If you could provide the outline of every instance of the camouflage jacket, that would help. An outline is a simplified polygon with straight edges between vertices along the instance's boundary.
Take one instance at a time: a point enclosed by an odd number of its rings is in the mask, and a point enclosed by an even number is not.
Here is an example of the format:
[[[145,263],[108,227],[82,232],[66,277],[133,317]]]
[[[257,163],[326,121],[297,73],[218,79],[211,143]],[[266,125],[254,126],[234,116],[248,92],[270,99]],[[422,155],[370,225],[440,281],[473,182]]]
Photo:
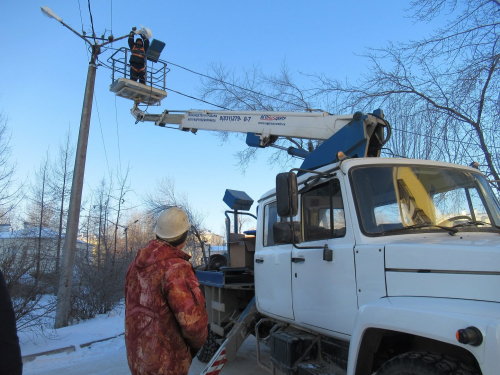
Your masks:
[[[125,300],[126,304],[125,321],[125,336],[128,364],[133,375],[146,374],[179,375],[187,374],[192,360],[191,354],[203,346],[207,336],[207,316],[204,297],[199,287],[199,283],[188,260],[190,256],[178,248],[173,247],[163,241],[151,240],[145,248],[141,249],[127,270],[125,286]]]

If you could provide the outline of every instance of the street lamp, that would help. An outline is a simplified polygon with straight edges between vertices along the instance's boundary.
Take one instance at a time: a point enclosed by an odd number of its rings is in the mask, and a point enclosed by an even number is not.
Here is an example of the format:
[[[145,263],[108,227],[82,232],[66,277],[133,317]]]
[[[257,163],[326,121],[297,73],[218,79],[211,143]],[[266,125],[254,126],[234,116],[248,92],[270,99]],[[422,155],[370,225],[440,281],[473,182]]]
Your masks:
[[[129,227],[133,225],[139,221],[140,220],[135,220],[134,222],[130,224],[126,227],[119,226],[123,228],[124,228],[125,237],[126,243],[126,253],[128,256],[128,237],[127,235]]]
[[[128,37],[128,34],[119,38],[114,39],[112,35],[107,39],[91,37],[95,43],[91,43],[86,36],[80,34],[68,25],[48,7],[44,6],[41,9],[43,13],[50,18],[55,19],[82,39],[91,46],[91,56],[88,71],[81,118],[72,184],[65,239],[63,249],[63,257],[58,292],[56,312],[54,328],[64,327],[68,325],[71,292],[73,280],[73,271],[75,259],[77,237],[83,185],[88,140],[96,73],[96,62],[102,46]],[[103,42],[100,45],[98,39]]]

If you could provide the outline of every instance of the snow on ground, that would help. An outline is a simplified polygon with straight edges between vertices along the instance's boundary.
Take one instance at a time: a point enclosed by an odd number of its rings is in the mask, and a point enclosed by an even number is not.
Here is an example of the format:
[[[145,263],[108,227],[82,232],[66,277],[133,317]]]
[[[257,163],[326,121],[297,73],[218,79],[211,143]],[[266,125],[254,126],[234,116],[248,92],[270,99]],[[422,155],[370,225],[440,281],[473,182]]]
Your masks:
[[[93,319],[77,324],[55,330],[45,327],[43,334],[36,332],[19,332],[22,356],[25,357],[31,355],[59,349],[74,347],[74,351],[60,353],[40,356],[34,360],[24,364],[23,374],[32,374],[55,373],[54,370],[61,369],[62,373],[73,374],[68,369],[73,367],[82,369],[82,374],[90,373],[87,365],[93,363],[98,374],[114,374],[113,367],[107,367],[107,363],[114,364],[107,359],[112,358],[121,351],[125,352],[124,335],[109,340],[95,343],[90,346],[80,347],[92,342],[114,337],[124,333],[124,309],[122,304],[109,313],[98,315]],[[128,366],[124,367],[128,372]]]
[[[93,374],[97,375],[118,374],[130,374],[126,358],[126,350],[125,348],[124,335],[116,338],[102,342],[96,343],[89,347],[79,348],[74,352],[70,353],[63,353],[48,355],[37,357],[34,361],[24,364],[23,369],[23,374],[28,375],[78,375]]]
[[[124,333],[124,311],[123,304],[107,314],[98,315],[93,319],[74,325],[54,330],[45,328],[45,334],[41,334],[36,332],[20,332],[19,335],[22,355],[24,356],[71,346],[79,347],[80,345],[99,340],[116,336],[120,334]]]
[[[46,337],[39,334],[19,332],[22,355],[26,356],[53,350],[74,346],[76,351],[37,356],[35,360],[25,363],[23,369],[23,375],[80,375],[93,374],[97,375],[118,374],[130,374],[127,362],[124,335],[120,335],[124,332],[124,308],[120,306],[108,314],[99,315],[95,318],[72,326],[46,331]],[[238,352],[236,360],[226,365],[221,374],[261,375],[268,374],[264,369],[258,367],[256,360],[255,339],[252,335],[244,343]],[[206,364],[194,359],[190,370],[189,375],[199,375],[204,368]],[[93,343],[82,348],[80,345],[109,338],[113,339]],[[264,352],[264,357],[268,357],[268,350]]]

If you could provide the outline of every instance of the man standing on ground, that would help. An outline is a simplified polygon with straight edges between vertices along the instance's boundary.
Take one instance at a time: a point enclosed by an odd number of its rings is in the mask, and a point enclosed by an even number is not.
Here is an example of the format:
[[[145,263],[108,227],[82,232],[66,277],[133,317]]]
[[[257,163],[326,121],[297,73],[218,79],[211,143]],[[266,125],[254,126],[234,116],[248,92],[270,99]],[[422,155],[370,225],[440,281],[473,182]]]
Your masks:
[[[11,299],[8,291],[6,282],[2,272],[0,270],[0,375],[21,375],[23,366],[20,347],[17,333],[15,316]]]
[[[205,301],[192,267],[188,260],[190,256],[182,251],[185,245],[190,226],[186,213],[177,207],[173,207],[162,212],[159,217],[155,228],[156,239],[150,241],[146,247],[140,250],[128,269],[126,276],[125,291],[125,336],[128,364],[133,375],[153,374],[172,375],[187,375],[193,357],[203,345],[207,336],[207,323],[208,319],[205,307]]]
[[[131,31],[128,40],[129,47],[131,51],[131,56],[129,60],[130,66],[130,79],[135,81],[139,80],[140,83],[145,84],[146,82],[146,52],[149,47],[149,39],[145,36],[139,37],[134,41],[134,31]]]

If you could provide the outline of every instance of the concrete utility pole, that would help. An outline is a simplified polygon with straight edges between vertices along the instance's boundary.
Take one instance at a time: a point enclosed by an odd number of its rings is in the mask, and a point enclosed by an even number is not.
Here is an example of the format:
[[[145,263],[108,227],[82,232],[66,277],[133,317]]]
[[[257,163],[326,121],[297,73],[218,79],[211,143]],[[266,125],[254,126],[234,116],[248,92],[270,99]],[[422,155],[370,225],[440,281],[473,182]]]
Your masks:
[[[54,328],[64,327],[68,325],[71,295],[78,229],[84,176],[89,131],[97,66],[96,62],[102,46],[128,37],[128,34],[119,38],[115,39],[111,36],[107,39],[93,37],[86,37],[80,34],[63,22],[61,18],[54,13],[47,7],[41,7],[42,12],[47,16],[56,20],[80,37],[91,46],[91,58],[89,64],[78,140],[72,184],[66,232],[63,248],[63,255],[57,300],[56,314]],[[87,39],[93,39],[95,44],[93,44]],[[103,41],[100,45],[97,40]]]

